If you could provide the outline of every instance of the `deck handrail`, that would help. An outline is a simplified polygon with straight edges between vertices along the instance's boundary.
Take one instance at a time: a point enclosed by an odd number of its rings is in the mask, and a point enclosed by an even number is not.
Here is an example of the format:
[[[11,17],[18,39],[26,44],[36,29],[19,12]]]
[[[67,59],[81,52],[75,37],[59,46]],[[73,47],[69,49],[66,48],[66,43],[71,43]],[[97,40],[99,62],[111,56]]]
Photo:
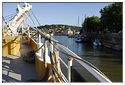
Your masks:
[[[83,59],[76,54],[68,48],[64,46],[57,43],[56,46],[57,47],[62,50],[63,50],[69,55],[73,58],[86,69],[100,81],[103,82],[111,82],[102,72],[89,62]]]
[[[63,51],[62,50],[66,52],[67,54],[68,55],[69,55],[75,60],[83,67],[87,70],[101,82],[111,82],[111,80],[110,80],[97,68],[89,62],[83,59],[76,54],[67,47],[61,43],[57,40],[52,37],[47,35],[37,28],[37,29],[34,30],[38,31],[39,34],[44,38],[46,39],[44,40],[48,40],[51,45],[52,43],[50,42],[54,42],[53,46],[54,45],[59,51]]]

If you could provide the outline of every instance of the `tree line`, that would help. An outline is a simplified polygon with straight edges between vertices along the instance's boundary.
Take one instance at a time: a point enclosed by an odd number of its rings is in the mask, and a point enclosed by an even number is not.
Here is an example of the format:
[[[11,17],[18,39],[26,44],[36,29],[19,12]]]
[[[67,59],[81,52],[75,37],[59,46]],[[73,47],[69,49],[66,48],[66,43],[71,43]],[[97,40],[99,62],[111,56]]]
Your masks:
[[[68,25],[58,24],[51,24],[53,25],[48,25],[38,26],[38,28],[43,30],[47,32],[47,31],[51,31],[55,32],[58,31],[62,31],[70,29],[71,30],[75,30],[79,31],[81,28],[82,27]]]
[[[96,32],[98,33],[103,32],[101,33],[106,32],[113,32],[118,33],[116,32],[122,31],[123,27],[122,28],[123,22],[123,3],[121,2],[115,2],[117,3],[113,3],[105,7],[100,10],[101,16],[100,18],[97,16],[86,17],[83,23],[82,22],[82,26],[81,33],[86,32]]]

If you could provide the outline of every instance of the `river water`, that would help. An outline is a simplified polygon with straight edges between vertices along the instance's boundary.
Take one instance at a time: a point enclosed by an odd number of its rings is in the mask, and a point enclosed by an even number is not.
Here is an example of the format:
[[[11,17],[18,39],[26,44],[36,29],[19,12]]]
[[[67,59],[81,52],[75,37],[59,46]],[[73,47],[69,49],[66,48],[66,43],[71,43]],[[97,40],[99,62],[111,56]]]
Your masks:
[[[108,48],[102,47],[93,47],[93,45],[89,43],[76,43],[74,38],[69,38],[66,36],[54,36],[55,40],[56,39],[62,43],[67,46],[74,52],[82,58],[90,62],[102,71],[111,81],[116,82],[120,82],[124,81],[122,79],[123,72],[122,74],[122,52],[119,52]]]

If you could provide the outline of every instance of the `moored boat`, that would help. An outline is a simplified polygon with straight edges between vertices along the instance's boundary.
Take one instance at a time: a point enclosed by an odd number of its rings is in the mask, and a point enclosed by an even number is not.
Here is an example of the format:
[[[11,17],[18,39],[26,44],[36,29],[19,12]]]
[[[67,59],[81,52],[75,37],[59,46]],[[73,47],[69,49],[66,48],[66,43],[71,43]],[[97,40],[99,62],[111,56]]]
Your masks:
[[[93,42],[93,45],[96,46],[101,46],[101,42],[97,39],[96,38]]]
[[[81,35],[77,35],[75,38],[75,42],[79,42],[78,43],[83,41],[82,38],[82,36]]]

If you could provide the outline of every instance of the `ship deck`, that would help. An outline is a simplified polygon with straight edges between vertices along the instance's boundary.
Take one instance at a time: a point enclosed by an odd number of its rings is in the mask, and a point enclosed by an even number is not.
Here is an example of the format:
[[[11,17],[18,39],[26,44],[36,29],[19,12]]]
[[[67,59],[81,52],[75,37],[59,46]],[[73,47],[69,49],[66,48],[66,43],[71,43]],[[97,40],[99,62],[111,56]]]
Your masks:
[[[21,44],[21,47],[19,53],[16,55],[6,55],[2,56],[2,82],[25,82],[31,80],[39,80],[39,76],[38,78],[35,68],[35,64],[33,63],[29,63],[23,60],[23,58],[21,54],[25,55],[26,56],[25,54],[29,53],[28,52],[33,50],[32,47],[29,46],[25,44]]]

